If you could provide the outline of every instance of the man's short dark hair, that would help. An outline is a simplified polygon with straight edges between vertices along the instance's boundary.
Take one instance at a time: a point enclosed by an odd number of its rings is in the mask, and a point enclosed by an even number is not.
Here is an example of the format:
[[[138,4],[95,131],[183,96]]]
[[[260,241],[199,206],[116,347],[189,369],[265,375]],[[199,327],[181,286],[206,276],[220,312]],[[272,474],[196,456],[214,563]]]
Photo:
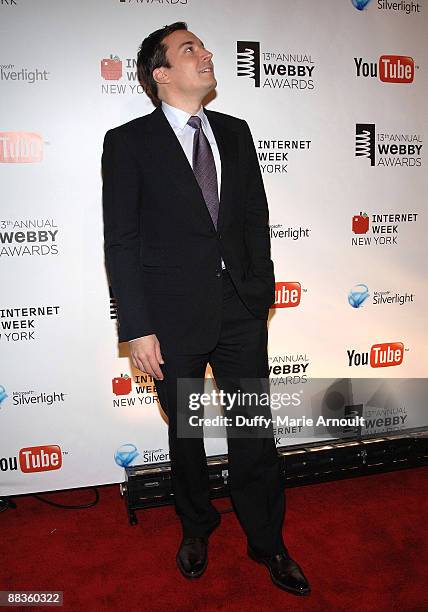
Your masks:
[[[167,46],[162,42],[166,37],[173,32],[179,30],[188,30],[186,22],[175,22],[153,32],[146,38],[142,42],[137,55],[137,71],[138,79],[143,89],[155,106],[159,106],[161,101],[158,97],[158,87],[156,82],[153,77],[153,71],[157,68],[163,67],[170,68],[171,66],[168,61],[166,56]]]

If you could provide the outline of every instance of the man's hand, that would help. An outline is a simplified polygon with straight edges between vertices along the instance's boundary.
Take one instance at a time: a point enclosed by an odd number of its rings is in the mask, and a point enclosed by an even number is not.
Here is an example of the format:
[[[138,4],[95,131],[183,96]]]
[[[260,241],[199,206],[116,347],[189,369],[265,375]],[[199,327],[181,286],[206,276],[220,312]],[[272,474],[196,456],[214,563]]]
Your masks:
[[[164,363],[160,348],[160,344],[155,334],[151,334],[131,341],[129,342],[130,348],[130,355],[133,363],[136,368],[152,376],[158,380],[163,380],[164,376],[159,365]]]

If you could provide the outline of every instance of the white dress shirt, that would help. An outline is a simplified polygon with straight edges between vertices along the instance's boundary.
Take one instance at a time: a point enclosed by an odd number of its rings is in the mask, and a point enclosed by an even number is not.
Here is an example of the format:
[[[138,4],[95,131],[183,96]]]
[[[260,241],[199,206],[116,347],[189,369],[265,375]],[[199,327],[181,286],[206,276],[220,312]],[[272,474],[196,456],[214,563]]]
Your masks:
[[[188,160],[193,170],[193,141],[195,130],[187,122],[192,115],[186,111],[172,106],[162,101],[161,106],[165,115],[180,143]],[[221,160],[217,144],[212,130],[207,117],[202,106],[195,115],[201,118],[202,129],[210,144],[213,154],[217,174],[218,192],[218,196],[220,201],[221,179]],[[226,268],[222,259],[221,264],[223,269]],[[141,338],[136,338],[129,341],[131,342]]]
[[[193,170],[193,140],[195,129],[186,123],[192,115],[187,112],[167,104],[162,100],[162,109],[165,115],[180,143]],[[202,129],[210,144],[213,154],[217,174],[218,192],[218,196],[220,201],[221,177],[221,162],[218,147],[208,119],[201,106],[195,116],[201,117]]]

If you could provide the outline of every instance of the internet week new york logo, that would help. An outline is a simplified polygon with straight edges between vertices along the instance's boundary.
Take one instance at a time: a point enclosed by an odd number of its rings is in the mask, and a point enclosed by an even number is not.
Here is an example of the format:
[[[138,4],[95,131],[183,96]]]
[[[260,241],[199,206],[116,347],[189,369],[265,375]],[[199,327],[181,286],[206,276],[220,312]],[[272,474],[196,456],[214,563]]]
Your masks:
[[[417,222],[419,213],[413,212],[401,212],[397,211],[388,213],[383,212],[373,213],[369,216],[366,212],[361,212],[352,216],[352,231],[354,235],[351,242],[352,246],[365,246],[397,245],[399,236],[401,232],[403,225],[411,224]]]
[[[100,64],[100,70],[101,76],[105,82],[102,84],[101,93],[106,94],[143,94],[144,92],[141,86],[138,82],[136,64],[136,58],[127,58],[123,60],[117,55],[110,54],[110,56],[102,58]]]
[[[274,52],[260,52],[260,42],[252,41],[237,41],[237,75],[253,82],[256,88],[264,87],[279,89],[284,88],[302,90],[311,90],[315,89],[314,76],[315,65],[311,55],[306,53]]]
[[[152,377],[147,374],[134,376],[134,387],[136,398],[133,392],[132,378],[127,373],[123,374],[121,372],[120,376],[116,376],[111,380],[113,397],[113,407],[129,407],[156,404],[157,400],[157,392]]]

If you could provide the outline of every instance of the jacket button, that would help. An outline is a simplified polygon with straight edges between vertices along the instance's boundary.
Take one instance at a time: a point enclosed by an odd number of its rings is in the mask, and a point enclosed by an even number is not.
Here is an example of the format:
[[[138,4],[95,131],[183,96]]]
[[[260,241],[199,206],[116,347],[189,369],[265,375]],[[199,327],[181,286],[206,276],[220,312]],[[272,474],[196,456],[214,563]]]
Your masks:
[[[221,272],[217,270],[216,273],[216,277],[219,278],[221,277]]]

